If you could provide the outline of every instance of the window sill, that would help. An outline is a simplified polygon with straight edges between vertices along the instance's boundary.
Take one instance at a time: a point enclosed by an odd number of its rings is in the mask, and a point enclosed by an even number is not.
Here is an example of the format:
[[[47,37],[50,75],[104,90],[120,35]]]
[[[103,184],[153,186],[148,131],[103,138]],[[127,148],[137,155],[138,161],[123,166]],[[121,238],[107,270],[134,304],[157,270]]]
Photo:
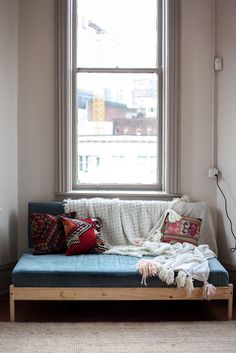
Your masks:
[[[173,194],[164,192],[156,191],[141,191],[121,190],[76,190],[62,193],[55,193],[56,200],[61,200],[69,198],[73,199],[86,198],[102,197],[103,198],[118,198],[126,200],[172,200],[173,198],[180,197],[182,194]]]

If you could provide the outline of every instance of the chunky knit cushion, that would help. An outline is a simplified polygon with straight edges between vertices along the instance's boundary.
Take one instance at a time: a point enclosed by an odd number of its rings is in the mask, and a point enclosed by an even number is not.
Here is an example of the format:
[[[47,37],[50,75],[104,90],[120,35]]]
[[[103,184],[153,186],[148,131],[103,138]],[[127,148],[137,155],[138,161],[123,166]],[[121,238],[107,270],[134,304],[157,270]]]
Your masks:
[[[65,253],[67,249],[66,242],[66,238],[63,225],[61,219],[61,215],[54,216],[50,214],[36,213],[32,213],[30,216],[31,226],[32,242],[33,244],[34,254],[40,254],[61,253]],[[69,218],[75,217],[75,212],[69,213],[63,215]]]
[[[201,219],[183,216],[182,216],[180,220],[174,222],[170,222],[169,220],[169,216],[168,213],[165,219],[163,227],[161,231],[163,235],[161,239],[162,242],[165,242],[173,244],[173,243],[180,242],[180,243],[187,242],[197,246],[198,242],[200,233],[200,229],[202,221]]]
[[[66,234],[67,250],[66,255],[73,255],[86,253],[97,252],[101,252],[107,249],[103,243],[100,237],[101,228],[102,222],[100,218],[73,219],[70,219],[65,217],[61,217],[62,222],[64,226],[65,234]]]

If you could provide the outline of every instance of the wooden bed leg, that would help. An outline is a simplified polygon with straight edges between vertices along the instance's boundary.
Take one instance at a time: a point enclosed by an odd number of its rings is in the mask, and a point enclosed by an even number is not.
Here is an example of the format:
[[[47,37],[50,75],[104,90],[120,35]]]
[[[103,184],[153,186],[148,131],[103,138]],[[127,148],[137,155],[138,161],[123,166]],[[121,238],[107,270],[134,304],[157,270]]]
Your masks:
[[[233,308],[233,286],[232,284],[228,285],[231,287],[232,291],[230,294],[229,298],[228,299],[228,320],[232,320]]]
[[[14,292],[14,285],[10,285],[10,321],[13,322],[15,321],[15,307]]]
[[[233,300],[231,296],[228,300],[228,320],[232,320],[232,316],[233,306]]]

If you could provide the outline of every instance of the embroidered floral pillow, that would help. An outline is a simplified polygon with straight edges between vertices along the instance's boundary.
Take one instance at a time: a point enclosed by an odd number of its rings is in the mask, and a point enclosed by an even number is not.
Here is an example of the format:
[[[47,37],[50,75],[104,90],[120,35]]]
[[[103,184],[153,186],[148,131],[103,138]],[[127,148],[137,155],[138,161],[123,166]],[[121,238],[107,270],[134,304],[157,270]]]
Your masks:
[[[93,253],[99,253],[107,250],[106,246],[105,246],[100,237],[102,222],[100,218],[75,219],[70,219],[65,217],[61,217],[62,222],[64,226],[65,234],[66,234],[67,250],[66,255],[72,255],[95,252]]]
[[[60,253],[65,253],[67,249],[66,242],[66,238],[63,225],[61,219],[61,215],[54,216],[50,214],[32,213],[30,216],[32,241],[35,255],[43,254]],[[74,218],[76,213],[72,212],[64,215],[69,218]]]
[[[186,242],[190,243],[197,246],[198,242],[200,233],[200,229],[202,221],[201,219],[183,216],[182,216],[180,220],[174,222],[170,222],[169,220],[169,216],[167,213],[162,230],[163,235],[161,239],[162,242],[166,242],[172,244],[179,242],[181,243]]]

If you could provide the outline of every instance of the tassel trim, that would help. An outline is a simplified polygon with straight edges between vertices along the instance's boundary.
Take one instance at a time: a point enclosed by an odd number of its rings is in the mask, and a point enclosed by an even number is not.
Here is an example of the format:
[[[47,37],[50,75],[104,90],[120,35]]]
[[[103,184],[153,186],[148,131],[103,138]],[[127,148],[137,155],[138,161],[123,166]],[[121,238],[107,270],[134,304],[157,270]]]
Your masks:
[[[180,220],[181,218],[181,217],[177,212],[172,209],[169,209],[168,212],[168,219],[170,223],[174,223]]]
[[[171,268],[167,268],[157,261],[153,259],[142,259],[137,263],[136,268],[142,276],[141,284],[147,286],[147,277],[157,277],[168,285],[175,284],[179,288],[184,288],[187,294],[187,296],[191,296],[192,291],[194,287],[193,285],[193,281],[192,277],[188,276],[184,271],[180,270],[175,280],[175,273]]]
[[[204,298],[208,300],[216,294],[216,288],[211,284],[206,281],[205,280],[203,287],[203,298]]]

